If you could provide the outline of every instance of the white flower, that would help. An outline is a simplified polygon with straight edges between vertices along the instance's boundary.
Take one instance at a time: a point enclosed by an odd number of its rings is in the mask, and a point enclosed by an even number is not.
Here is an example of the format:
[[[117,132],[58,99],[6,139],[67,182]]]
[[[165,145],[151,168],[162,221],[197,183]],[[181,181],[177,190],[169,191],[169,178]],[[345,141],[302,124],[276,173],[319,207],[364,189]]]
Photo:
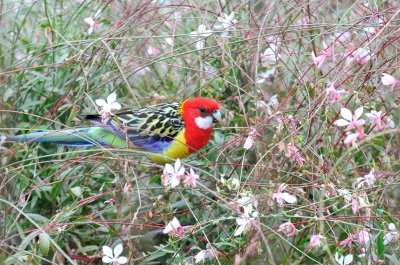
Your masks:
[[[100,114],[102,114],[103,121],[105,121],[109,119],[113,114],[113,110],[117,110],[121,109],[121,105],[116,101],[117,96],[118,95],[114,92],[107,97],[107,101],[106,101],[102,99],[96,99],[95,101],[98,106],[101,107]]]
[[[335,255],[335,259],[337,263],[337,264],[342,265],[347,265],[352,263],[353,261],[353,255],[351,254],[344,256],[336,252]]]
[[[236,221],[239,226],[236,230],[234,234],[234,236],[236,236],[240,235],[246,230],[251,227],[251,226],[256,218],[257,218],[259,214],[256,210],[258,205],[258,201],[250,194],[246,193],[242,193],[240,198],[237,201],[238,205],[243,211],[243,212],[240,217],[236,219]]]
[[[233,189],[234,190],[238,190],[240,186],[240,182],[238,178],[230,178],[230,183],[228,183],[228,186],[227,184],[229,190]]]
[[[255,143],[254,139],[256,136],[260,136],[260,134],[258,133],[256,128],[252,126],[251,128],[250,126],[250,131],[248,137],[247,137],[243,146],[244,149],[247,150],[248,150],[253,147],[254,143]]]
[[[384,245],[386,245],[393,241],[394,240],[399,237],[399,233],[398,233],[394,224],[392,223],[391,222],[388,226],[388,229],[391,231],[384,235]]]
[[[88,31],[89,36],[94,30],[96,23],[93,19],[92,17],[88,17],[84,19],[85,23],[89,26]]]
[[[212,31],[208,29],[207,30],[207,26],[203,24],[202,24],[200,25],[199,25],[197,30],[190,33],[189,34],[191,38],[200,38],[200,37],[204,38],[212,35]]]
[[[98,29],[100,27],[100,23],[96,21],[100,15],[101,10],[100,10],[98,11],[97,11],[94,17],[88,17],[84,19],[84,22],[89,26],[88,29],[88,35],[92,34],[94,30]]]
[[[271,116],[273,112],[273,108],[274,109],[279,106],[279,102],[277,96],[278,95],[272,95],[268,103],[262,100],[260,100],[256,102],[256,106],[259,107],[263,108],[266,113]]]
[[[112,111],[121,109],[121,105],[116,101],[117,96],[115,92],[113,92],[107,97],[107,101],[106,101],[102,99],[96,99],[95,101],[98,106],[102,108],[100,111],[100,114],[107,112],[108,113],[113,114]]]
[[[266,67],[273,65],[276,65],[279,59],[280,59],[280,55],[278,53],[278,47],[277,45],[273,43],[269,43],[269,48],[267,48],[261,56],[261,61],[263,66]]]
[[[353,57],[356,62],[360,65],[362,66],[366,64],[369,60],[371,60],[374,56],[371,52],[370,50],[363,48],[357,48],[353,53]]]
[[[264,72],[259,73],[257,78],[256,83],[260,84],[265,82],[269,77],[274,76],[276,72],[276,68],[274,67],[270,69],[269,69]]]
[[[171,234],[177,237],[183,237],[183,228],[180,224],[179,220],[175,217],[174,217],[172,221],[168,223],[163,231],[164,234]]]
[[[152,46],[148,46],[147,49],[147,54],[151,56],[158,56],[161,52],[161,50],[157,48]]]
[[[381,81],[383,85],[393,87],[397,85],[400,85],[400,81],[396,79],[396,78],[391,75],[384,73],[382,73],[381,80]]]
[[[162,182],[164,186],[170,186],[173,188],[177,187],[180,183],[181,177],[182,176],[184,175],[185,169],[183,165],[181,165],[181,163],[180,159],[177,159],[173,167],[171,164],[165,164],[165,166],[162,177]]]
[[[217,18],[219,25],[216,25],[215,28],[218,29],[225,30],[223,31],[230,30],[237,22],[238,21],[234,18],[235,16],[235,12],[231,12],[231,14],[229,15],[222,13],[222,15]]]
[[[252,217],[248,217],[244,216],[236,219],[236,221],[239,226],[236,230],[234,234],[234,236],[238,236],[242,234],[243,232],[251,227],[254,221],[258,215],[258,212],[253,212],[252,215]]]
[[[284,184],[280,184],[278,187],[277,192],[272,195],[272,199],[276,201],[277,202],[279,206],[283,206],[285,202],[291,204],[296,203],[297,201],[296,197],[286,192],[282,192],[286,187],[286,185]]]
[[[237,200],[238,206],[243,208],[243,215],[247,217],[251,217],[255,211],[258,205],[258,201],[252,196],[247,194],[241,194],[242,197]],[[257,212],[256,217],[258,214]]]
[[[1,134],[0,135],[0,154],[2,150],[6,150],[8,149],[3,146],[7,138],[5,135]]]
[[[205,249],[207,250],[202,250],[197,254],[195,256],[195,263],[199,263],[205,261],[205,259],[209,258],[210,259],[214,259],[217,255],[216,251],[215,251],[211,249]]]
[[[345,131],[349,131],[353,129],[362,127],[365,123],[365,120],[361,119],[359,119],[363,112],[363,107],[359,107],[361,108],[356,109],[353,116],[352,112],[349,109],[345,108],[341,108],[341,110],[340,114],[342,118],[334,122],[335,125],[340,127],[347,126],[345,130]]]
[[[129,261],[128,260],[125,256],[120,256],[121,252],[122,254],[123,248],[122,244],[119,244],[114,247],[114,250],[107,246],[103,246],[103,252],[105,256],[102,257],[102,261],[105,263],[111,263],[114,265],[125,264]]]
[[[197,30],[190,33],[189,34],[191,38],[197,38],[196,47],[197,50],[201,50],[204,49],[205,45],[205,38],[211,35],[212,33],[212,31],[208,29],[207,29],[206,25],[200,24]]]
[[[244,144],[243,147],[246,150],[248,150],[253,147],[254,143],[253,137],[249,135],[246,139]]]
[[[352,197],[349,191],[350,190],[344,189],[338,189],[338,193],[342,196],[343,196],[344,199],[349,202],[352,200]]]
[[[168,37],[164,39],[165,43],[169,45],[170,46],[174,46],[174,42],[173,38]]]

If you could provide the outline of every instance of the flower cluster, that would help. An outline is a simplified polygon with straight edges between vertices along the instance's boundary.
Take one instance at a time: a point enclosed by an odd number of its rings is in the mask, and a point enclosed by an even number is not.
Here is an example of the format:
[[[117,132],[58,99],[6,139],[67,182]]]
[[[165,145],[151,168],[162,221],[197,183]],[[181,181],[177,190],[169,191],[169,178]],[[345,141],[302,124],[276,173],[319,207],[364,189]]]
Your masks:
[[[364,131],[365,120],[361,118],[364,110],[363,107],[360,107],[355,110],[354,115],[350,110],[346,108],[341,108],[340,113],[341,119],[335,120],[334,124],[339,127],[347,127],[343,130],[347,133],[347,135],[344,141],[345,144],[355,143],[359,140],[365,139],[366,135]],[[374,126],[377,130],[382,131],[386,127],[390,127],[394,126],[393,122],[387,117],[383,117],[381,111],[378,112],[373,110],[369,113],[364,114],[369,120],[372,126]]]
[[[165,165],[161,179],[162,183],[165,187],[169,187],[173,188],[177,187],[180,183],[182,178],[184,178],[183,182],[185,187],[192,187],[192,188],[196,187],[198,178],[199,180],[199,176],[195,173],[193,169],[190,169],[185,175],[185,168],[181,163],[180,159],[177,159],[174,165],[169,164],[165,164]]]
[[[240,194],[240,197],[236,202],[238,208],[241,213],[239,218],[236,218],[236,222],[238,226],[234,234],[234,236],[238,236],[240,235],[245,231],[251,228],[254,223],[255,219],[259,216],[259,212],[257,211],[258,203],[258,202],[254,196],[249,192],[245,192]]]

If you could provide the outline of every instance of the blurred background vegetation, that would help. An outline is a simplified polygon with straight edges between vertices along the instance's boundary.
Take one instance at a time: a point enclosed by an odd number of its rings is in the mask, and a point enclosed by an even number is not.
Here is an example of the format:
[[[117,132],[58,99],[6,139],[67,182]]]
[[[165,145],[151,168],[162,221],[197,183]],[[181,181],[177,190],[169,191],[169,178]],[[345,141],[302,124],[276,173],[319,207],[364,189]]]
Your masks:
[[[383,246],[382,239],[388,223],[399,225],[399,110],[399,89],[381,86],[380,79],[381,72],[393,73],[398,69],[399,7],[397,1],[376,1],[365,6],[362,2],[302,1],[101,1],[5,0],[0,5],[0,125],[2,134],[10,135],[32,131],[84,125],[78,115],[98,112],[94,101],[116,91],[123,108],[130,109],[165,102],[179,102],[189,97],[202,96],[212,97],[221,102],[224,121],[215,130],[210,144],[198,154],[184,161],[185,167],[195,169],[205,187],[193,189],[183,188],[168,190],[159,183],[162,166],[151,163],[139,150],[114,150],[106,148],[78,148],[44,144],[3,144],[1,148],[0,191],[0,264],[100,264],[102,246],[123,242],[126,256],[135,264],[182,264],[201,249],[213,247],[223,254],[209,263],[231,264],[235,255],[257,257],[242,264],[332,264],[339,242],[362,227],[373,231],[375,244],[368,249],[389,263],[398,261],[399,247]],[[342,145],[344,134],[333,125],[342,106],[352,110],[361,105],[366,109],[384,110],[397,127],[373,135],[362,144],[354,147]],[[238,198],[239,190],[230,189],[221,182],[221,177],[226,179],[239,178],[241,191],[251,191],[259,200],[259,226],[242,237],[232,237],[236,226],[228,201]],[[366,47],[375,55],[368,64],[351,66],[344,56],[334,56],[319,70],[313,64],[311,53],[319,54],[343,32],[351,32],[351,42],[335,46],[335,55],[360,47]],[[195,230],[182,240],[162,235],[163,227],[176,215],[183,225],[195,225]],[[279,183],[287,183],[299,203],[282,208],[274,204],[272,197]],[[362,194],[370,206],[357,215],[352,213],[338,189],[348,189],[352,193]],[[373,168],[380,176],[376,186],[360,191],[351,186],[355,179],[368,173]],[[223,38],[221,30],[215,30],[220,14],[235,12],[236,26],[229,31],[229,38]],[[188,34],[197,30],[200,23],[215,31],[206,41],[205,49],[196,50],[196,40]],[[323,92],[332,82],[347,91],[343,101],[329,104]],[[298,224],[299,234],[294,239],[280,235],[276,228],[287,220]],[[321,233],[327,238],[324,249],[312,252],[306,250],[311,234]],[[305,161],[303,167],[286,156],[288,143],[296,144]],[[251,126],[256,127],[259,134],[255,147],[248,151],[242,148]],[[275,45],[274,58],[266,58],[264,52]],[[365,34],[365,27],[377,28],[375,35]],[[251,255],[245,251],[256,242],[257,246]],[[272,95],[277,95],[278,104],[271,104]],[[356,262],[366,264],[361,257]]]

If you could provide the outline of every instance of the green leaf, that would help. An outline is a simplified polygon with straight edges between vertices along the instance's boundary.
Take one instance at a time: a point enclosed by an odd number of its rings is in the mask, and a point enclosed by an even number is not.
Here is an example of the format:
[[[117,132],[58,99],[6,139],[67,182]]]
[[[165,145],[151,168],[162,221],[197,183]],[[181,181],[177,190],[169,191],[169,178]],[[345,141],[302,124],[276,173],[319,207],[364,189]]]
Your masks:
[[[39,247],[41,252],[44,256],[48,256],[49,251],[50,247],[50,239],[48,234],[46,233],[41,233],[39,236]]]
[[[379,258],[383,258],[383,257],[385,250],[385,246],[383,242],[384,240],[383,241],[383,236],[380,234],[377,239],[377,244],[378,256]]]
[[[31,242],[40,232],[41,231],[37,230],[29,234],[23,239],[18,248],[20,250],[25,250],[27,247]]]

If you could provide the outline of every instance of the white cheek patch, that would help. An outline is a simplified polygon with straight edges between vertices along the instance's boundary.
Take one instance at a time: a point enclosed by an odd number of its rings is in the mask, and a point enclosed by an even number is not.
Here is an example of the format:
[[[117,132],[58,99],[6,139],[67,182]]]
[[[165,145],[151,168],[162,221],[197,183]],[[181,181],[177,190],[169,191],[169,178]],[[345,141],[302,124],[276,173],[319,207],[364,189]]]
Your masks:
[[[201,129],[203,129],[205,130],[210,128],[213,124],[213,118],[211,116],[207,116],[205,117],[196,117],[195,120],[196,125]]]

